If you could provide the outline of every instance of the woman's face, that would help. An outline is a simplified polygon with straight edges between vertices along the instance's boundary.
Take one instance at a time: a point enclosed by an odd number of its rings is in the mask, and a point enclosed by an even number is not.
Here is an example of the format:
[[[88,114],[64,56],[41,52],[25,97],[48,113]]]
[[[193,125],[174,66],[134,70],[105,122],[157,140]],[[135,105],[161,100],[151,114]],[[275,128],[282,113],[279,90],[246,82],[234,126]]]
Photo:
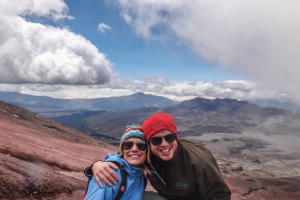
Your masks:
[[[146,142],[139,138],[130,138],[123,143],[123,157],[128,164],[131,165],[138,167],[140,167],[143,163],[146,157],[146,152],[147,148],[143,151],[138,148],[138,144],[140,146],[147,145]],[[127,150],[125,150],[130,146],[133,141],[133,144],[131,148]],[[127,144],[124,143],[128,142],[127,143]],[[126,147],[127,145],[127,148]]]

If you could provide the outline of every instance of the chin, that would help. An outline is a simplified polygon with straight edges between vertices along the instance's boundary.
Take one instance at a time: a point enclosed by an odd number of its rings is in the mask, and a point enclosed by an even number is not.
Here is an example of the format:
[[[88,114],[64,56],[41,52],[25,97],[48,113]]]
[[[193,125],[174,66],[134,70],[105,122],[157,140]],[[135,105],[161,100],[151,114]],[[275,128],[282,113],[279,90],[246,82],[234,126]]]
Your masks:
[[[164,156],[166,155],[161,155],[159,158],[164,161],[168,161],[172,159],[173,157],[173,153],[172,155]]]
[[[137,162],[133,161],[133,162],[128,161],[130,162],[127,161],[129,165],[131,165],[137,167],[141,166],[143,163],[144,162]]]
[[[165,157],[161,158],[163,161],[168,161],[172,159],[172,157]]]

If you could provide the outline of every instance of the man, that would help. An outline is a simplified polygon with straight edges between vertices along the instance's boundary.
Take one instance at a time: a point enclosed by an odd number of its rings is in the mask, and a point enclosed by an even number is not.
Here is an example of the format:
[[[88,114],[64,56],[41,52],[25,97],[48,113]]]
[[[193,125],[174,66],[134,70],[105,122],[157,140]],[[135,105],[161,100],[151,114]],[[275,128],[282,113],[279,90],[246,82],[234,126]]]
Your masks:
[[[143,130],[148,143],[151,146],[147,156],[147,166],[151,173],[147,177],[151,184],[157,191],[158,195],[145,191],[143,199],[168,199],[175,200],[179,199],[200,200],[230,200],[231,193],[222,176],[215,159],[211,152],[207,149],[198,144],[182,139],[178,139],[177,134],[177,128],[171,115],[161,113],[157,113],[146,120],[143,124]],[[116,168],[112,163],[96,162],[93,167],[94,176],[98,178],[98,183],[101,188],[102,184],[99,178],[106,184],[116,183],[115,175],[109,167]]]

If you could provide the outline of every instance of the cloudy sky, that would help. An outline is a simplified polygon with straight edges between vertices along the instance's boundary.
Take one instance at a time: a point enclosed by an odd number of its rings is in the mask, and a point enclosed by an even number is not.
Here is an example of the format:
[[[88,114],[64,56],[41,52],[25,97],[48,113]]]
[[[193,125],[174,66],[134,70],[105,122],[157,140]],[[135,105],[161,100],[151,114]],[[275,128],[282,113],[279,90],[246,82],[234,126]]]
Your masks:
[[[300,0],[228,0],[224,1],[216,0],[68,0],[0,0],[0,91],[17,91],[25,94],[44,95],[59,98],[91,98],[126,95],[138,92],[164,96],[177,100],[189,99],[196,96],[212,98],[230,98],[245,99],[254,98],[291,99],[300,104]]]

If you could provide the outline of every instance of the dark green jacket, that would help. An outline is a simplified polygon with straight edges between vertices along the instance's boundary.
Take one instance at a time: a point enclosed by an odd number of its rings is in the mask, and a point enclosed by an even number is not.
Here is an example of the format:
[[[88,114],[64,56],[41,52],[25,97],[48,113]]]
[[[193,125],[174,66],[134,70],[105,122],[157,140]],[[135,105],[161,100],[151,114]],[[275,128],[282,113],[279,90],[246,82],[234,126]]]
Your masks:
[[[148,178],[152,186],[158,191],[160,195],[168,199],[173,200],[185,199],[194,200],[230,200],[231,196],[231,193],[222,176],[215,159],[211,152],[203,146],[183,139],[179,139],[177,149],[172,160],[166,162],[153,155],[150,155],[151,162],[148,166],[152,173],[152,175]]]

